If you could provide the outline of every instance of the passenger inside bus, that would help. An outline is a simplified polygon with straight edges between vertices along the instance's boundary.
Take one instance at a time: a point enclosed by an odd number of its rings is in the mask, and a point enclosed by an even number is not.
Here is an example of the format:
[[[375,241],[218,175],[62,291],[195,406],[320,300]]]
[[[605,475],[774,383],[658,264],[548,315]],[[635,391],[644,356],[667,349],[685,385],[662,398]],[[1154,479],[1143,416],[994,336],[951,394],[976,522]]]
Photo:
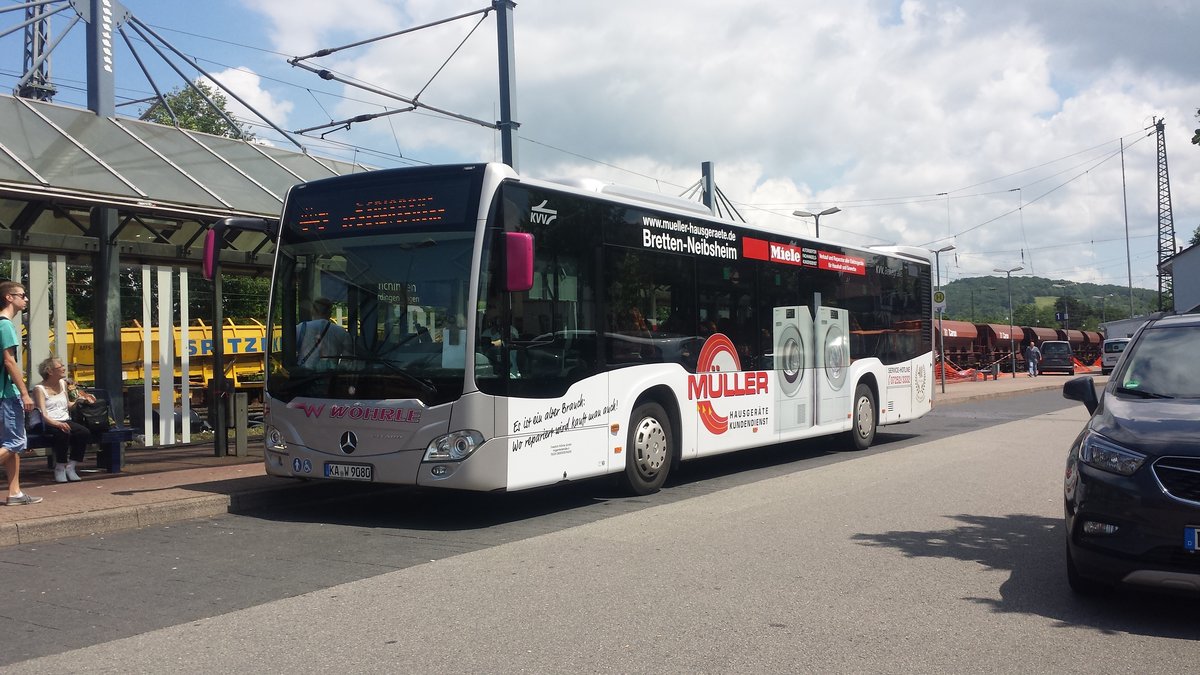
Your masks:
[[[629,363],[661,360],[655,357],[655,349],[652,341],[653,336],[640,308],[632,306],[622,312],[618,312],[615,320],[611,321],[612,335],[608,338],[609,360],[614,363]]]
[[[519,377],[519,370],[515,359],[509,351],[511,342],[520,338],[516,328],[505,323],[500,313],[494,305],[489,304],[487,312],[479,316],[480,338],[478,342],[478,351],[484,355],[491,364],[495,372],[503,372],[503,362],[507,354],[510,359],[509,374],[514,377]]]
[[[300,323],[297,327],[297,365],[313,369],[329,369],[335,367],[337,358],[351,355],[351,342],[347,331],[331,319],[332,309],[332,300],[320,296],[312,302],[311,308],[313,319]]]

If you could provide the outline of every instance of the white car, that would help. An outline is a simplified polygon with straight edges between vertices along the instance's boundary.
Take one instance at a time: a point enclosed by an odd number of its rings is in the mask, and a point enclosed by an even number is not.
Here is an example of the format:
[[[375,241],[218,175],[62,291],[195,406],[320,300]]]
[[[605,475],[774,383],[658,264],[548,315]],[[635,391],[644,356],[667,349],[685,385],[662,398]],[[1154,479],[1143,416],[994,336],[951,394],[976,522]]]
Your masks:
[[[1113,338],[1104,340],[1102,347],[1101,362],[1102,374],[1109,375],[1113,370],[1117,364],[1121,355],[1130,341],[1130,338]]]

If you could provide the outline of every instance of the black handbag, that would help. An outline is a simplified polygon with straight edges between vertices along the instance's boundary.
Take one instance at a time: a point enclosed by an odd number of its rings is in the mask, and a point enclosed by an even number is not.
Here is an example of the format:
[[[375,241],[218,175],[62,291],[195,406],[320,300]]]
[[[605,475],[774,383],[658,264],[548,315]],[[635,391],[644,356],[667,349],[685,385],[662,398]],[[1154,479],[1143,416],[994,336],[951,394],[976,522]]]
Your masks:
[[[81,400],[77,400],[72,408],[71,415],[72,419],[86,427],[93,434],[98,434],[108,431],[112,426],[108,402],[98,398],[94,403]]]

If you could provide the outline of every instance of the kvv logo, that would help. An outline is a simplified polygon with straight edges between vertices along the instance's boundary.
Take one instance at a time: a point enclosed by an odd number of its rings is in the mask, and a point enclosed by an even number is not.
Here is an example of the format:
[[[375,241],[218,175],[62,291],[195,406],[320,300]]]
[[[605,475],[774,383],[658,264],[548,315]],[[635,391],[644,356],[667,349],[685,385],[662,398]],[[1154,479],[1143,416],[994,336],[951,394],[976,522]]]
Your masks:
[[[547,208],[548,200],[544,200],[541,204],[531,207],[529,219],[532,224],[543,224],[548,225],[558,218],[558,210]]]

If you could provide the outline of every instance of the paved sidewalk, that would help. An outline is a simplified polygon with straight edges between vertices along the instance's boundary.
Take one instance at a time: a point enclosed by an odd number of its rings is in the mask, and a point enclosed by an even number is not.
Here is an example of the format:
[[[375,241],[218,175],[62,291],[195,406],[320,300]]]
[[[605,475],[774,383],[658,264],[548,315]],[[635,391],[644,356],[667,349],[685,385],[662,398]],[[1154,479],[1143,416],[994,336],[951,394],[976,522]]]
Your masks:
[[[44,457],[22,456],[22,488],[28,493],[45,498],[40,504],[0,508],[0,547],[142,527],[189,519],[244,511],[290,499],[331,499],[353,493],[356,486],[322,481],[308,483],[266,476],[262,464],[262,444],[252,442],[245,457],[215,457],[212,445],[127,450],[124,473],[114,475],[91,469],[92,455],[88,456],[82,482],[62,484],[55,483]],[[1029,378],[1022,374],[1015,378],[1002,375],[998,380],[946,382],[944,395],[939,382],[934,384],[934,407],[1045,390],[1059,390],[1069,378],[1058,375]],[[1098,384],[1107,380],[1095,373]],[[0,489],[0,502],[8,494]]]

